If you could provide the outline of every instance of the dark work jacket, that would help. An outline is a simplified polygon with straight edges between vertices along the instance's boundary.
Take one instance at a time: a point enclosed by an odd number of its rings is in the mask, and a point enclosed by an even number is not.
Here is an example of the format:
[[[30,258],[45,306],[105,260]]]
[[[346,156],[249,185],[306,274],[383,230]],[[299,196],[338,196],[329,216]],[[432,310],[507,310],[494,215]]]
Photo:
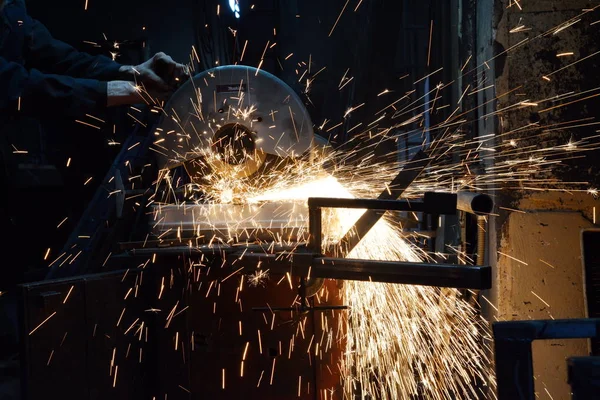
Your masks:
[[[78,51],[69,45],[53,38],[44,25],[30,17],[27,13],[24,0],[7,0],[0,14],[0,187],[13,174],[17,162],[27,162],[27,158],[36,159],[36,149],[31,146],[38,124],[29,118],[65,117],[72,120],[87,113],[97,115],[99,109],[105,109],[107,100],[107,81],[119,78],[119,69],[121,65],[104,56],[94,56]],[[28,155],[14,154],[14,149],[29,151]]]
[[[98,115],[98,110],[106,108],[107,96],[107,81],[118,79],[120,65],[105,56],[93,56],[78,51],[67,44],[53,38],[46,28],[27,14],[24,0],[6,0],[6,4],[0,12],[0,224],[5,232],[0,248],[2,254],[14,253],[22,262],[17,265],[0,266],[0,289],[18,280],[17,276],[24,267],[33,263],[24,256],[35,251],[20,246],[19,242],[29,242],[22,233],[30,225],[30,229],[36,230],[36,223],[28,220],[23,221],[17,210],[20,203],[28,196],[39,199],[38,206],[30,209],[29,214],[42,211],[45,206],[44,198],[37,193],[23,192],[21,183],[20,166],[33,161],[36,150],[31,148],[40,134],[38,118],[66,117],[73,120],[85,114]],[[14,154],[16,149],[27,150],[29,154]],[[36,255],[37,263],[42,258]],[[9,242],[3,239],[9,235]]]
[[[23,0],[8,0],[1,13],[0,28],[0,113],[4,114],[18,112],[33,116],[44,116],[51,115],[74,116],[106,107],[107,95],[107,81],[118,78],[120,65],[107,57],[101,56],[93,56],[78,51],[69,45],[53,38],[44,25],[30,17],[27,13]]]

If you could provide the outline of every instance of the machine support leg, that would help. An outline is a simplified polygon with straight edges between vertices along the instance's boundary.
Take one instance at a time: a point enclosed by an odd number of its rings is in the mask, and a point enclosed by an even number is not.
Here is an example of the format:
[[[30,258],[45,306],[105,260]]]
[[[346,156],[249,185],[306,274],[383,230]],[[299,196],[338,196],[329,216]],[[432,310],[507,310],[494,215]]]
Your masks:
[[[533,372],[532,349],[532,342],[529,340],[500,340],[496,337],[495,341],[496,369],[498,393],[498,400],[532,400],[535,398],[534,391]]]
[[[321,207],[317,207],[309,206],[309,233],[310,235],[309,240],[308,249],[315,253],[321,254],[322,236],[322,211]]]
[[[585,318],[583,319],[544,320],[507,321],[497,322],[492,325],[494,337],[495,355],[495,362],[498,392],[498,400],[535,400],[532,353],[532,341],[539,340],[594,338],[600,336],[600,318]]]

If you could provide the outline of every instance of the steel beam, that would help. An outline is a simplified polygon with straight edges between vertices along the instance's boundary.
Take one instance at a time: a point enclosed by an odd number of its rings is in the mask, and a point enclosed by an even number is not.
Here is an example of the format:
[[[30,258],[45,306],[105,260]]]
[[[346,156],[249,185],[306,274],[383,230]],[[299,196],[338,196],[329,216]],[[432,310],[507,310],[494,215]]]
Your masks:
[[[456,213],[457,207],[457,195],[452,193],[438,192],[425,192],[423,201],[410,201],[392,200],[349,198],[322,198],[316,197],[308,199],[308,208],[334,208],[357,209],[379,210],[386,211],[407,211],[431,213],[442,214],[452,214]]]
[[[394,261],[383,261],[325,257],[321,257],[315,254],[295,252],[296,253],[278,254],[232,254],[228,256],[228,262],[234,270],[242,268],[248,273],[259,268],[282,274],[289,273],[303,277],[366,281],[442,287],[477,289],[487,289],[491,287],[491,268],[487,266],[469,266],[449,264],[436,264]]]

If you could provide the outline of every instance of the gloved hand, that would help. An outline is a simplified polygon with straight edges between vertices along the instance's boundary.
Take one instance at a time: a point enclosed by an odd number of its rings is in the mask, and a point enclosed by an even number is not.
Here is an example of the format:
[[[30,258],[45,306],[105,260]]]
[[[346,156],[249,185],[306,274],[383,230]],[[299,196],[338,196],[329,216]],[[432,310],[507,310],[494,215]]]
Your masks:
[[[134,68],[134,72],[139,80],[150,89],[169,90],[173,90],[178,86],[178,82],[183,79],[187,72],[186,66],[175,62],[172,58],[163,52],[158,52],[152,58]]]
[[[126,77],[134,81],[152,96],[161,98],[168,97],[186,78],[189,73],[187,66],[177,63],[169,56],[163,52],[159,52],[145,62],[136,66],[123,66],[120,70]]]

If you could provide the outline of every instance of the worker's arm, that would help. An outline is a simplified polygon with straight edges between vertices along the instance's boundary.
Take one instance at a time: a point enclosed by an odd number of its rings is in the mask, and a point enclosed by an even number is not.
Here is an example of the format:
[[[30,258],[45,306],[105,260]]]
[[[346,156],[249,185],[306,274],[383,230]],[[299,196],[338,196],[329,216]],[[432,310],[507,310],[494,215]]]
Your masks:
[[[29,68],[34,68],[49,74],[66,75],[77,78],[83,78],[107,81],[125,78],[124,69],[122,65],[104,56],[94,56],[77,50],[64,42],[54,39],[45,26],[36,20],[29,18],[27,30],[26,43],[25,65]]]
[[[28,39],[28,54],[26,58],[28,66],[51,73],[76,77],[108,81],[115,80],[133,81],[144,86],[144,89],[150,92],[156,91],[165,92],[174,89],[187,72],[187,68],[182,64],[177,63],[169,56],[161,51],[145,62],[137,66],[127,66],[117,63],[105,56],[94,56],[78,51],[71,46],[53,38],[45,26],[31,18]]]
[[[142,64],[135,66],[122,66],[120,69],[121,76],[128,80],[132,80],[144,86],[144,89],[151,92],[168,93],[176,89],[186,78],[189,73],[188,68],[184,65],[176,62],[168,55],[160,51]]]
[[[0,56],[0,113],[7,113],[18,112],[34,116],[76,116],[95,112],[108,106],[139,103],[143,101],[132,82],[120,81],[103,82],[93,79],[76,78],[63,75],[45,74],[36,69],[27,70],[18,63],[10,62]]]
[[[107,106],[109,107],[147,102],[141,93],[143,92],[139,87],[128,81],[111,81],[107,83]],[[147,99],[152,95],[146,92],[145,98]],[[162,97],[162,95],[154,95],[157,97]]]

